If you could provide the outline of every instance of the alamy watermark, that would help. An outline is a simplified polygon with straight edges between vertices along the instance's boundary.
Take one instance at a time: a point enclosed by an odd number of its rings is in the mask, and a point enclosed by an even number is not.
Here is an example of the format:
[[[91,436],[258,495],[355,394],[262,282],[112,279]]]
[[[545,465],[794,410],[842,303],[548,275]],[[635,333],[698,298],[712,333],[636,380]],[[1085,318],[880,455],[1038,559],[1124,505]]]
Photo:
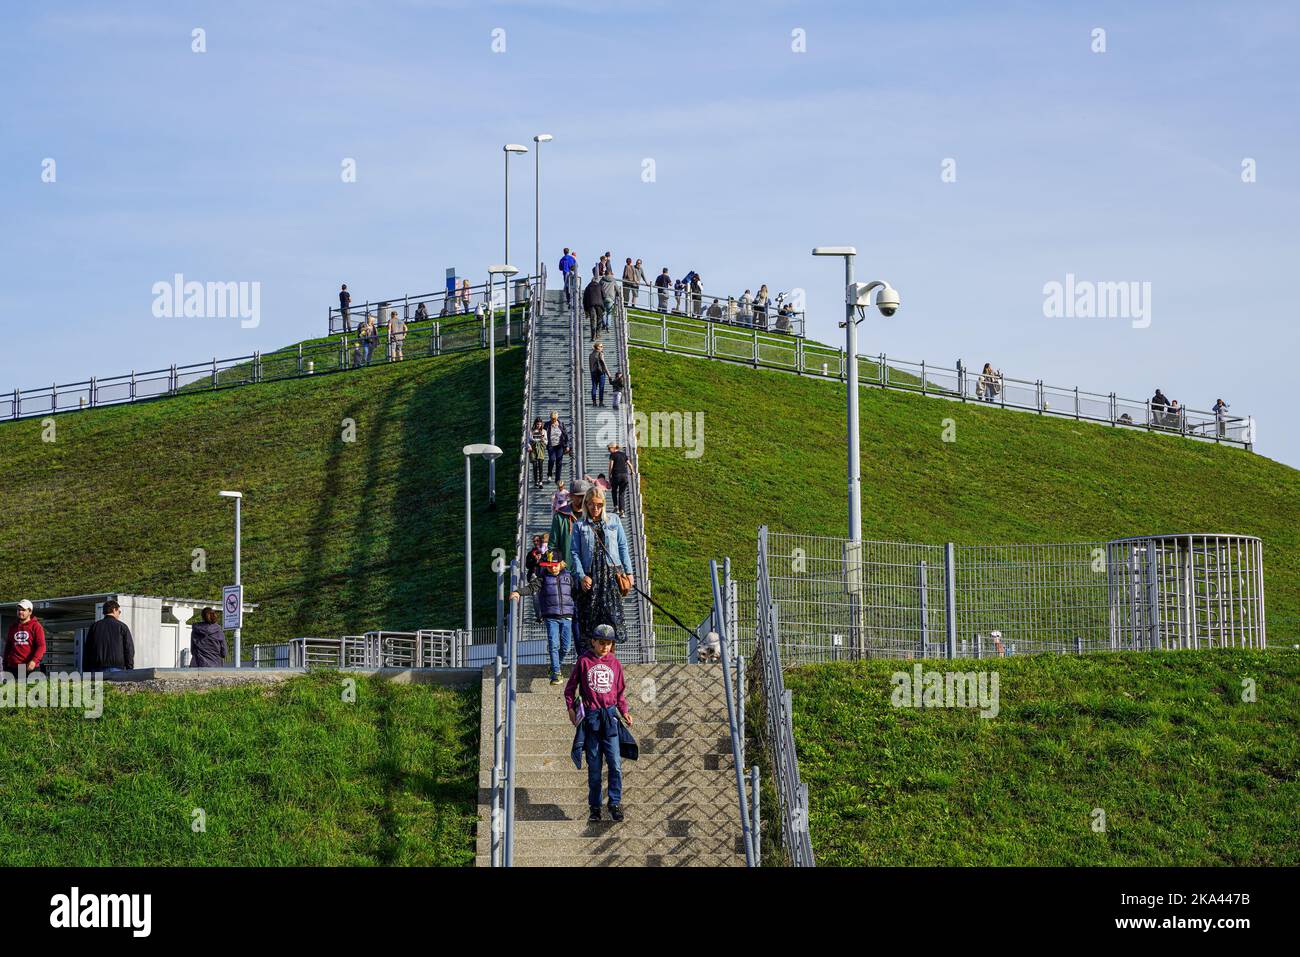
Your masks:
[[[186,281],[182,273],[175,273],[171,282],[161,281],[154,283],[151,289],[153,296],[152,313],[157,318],[240,318],[241,328],[257,328],[260,324],[260,281],[222,282]]]
[[[918,662],[911,672],[899,671],[892,674],[891,679],[894,689],[891,695],[891,704],[895,707],[926,708],[960,708],[979,709],[980,717],[986,719],[995,718],[1000,710],[1000,675],[997,671],[954,672],[925,671]]]
[[[704,454],[704,415],[703,411],[691,412],[652,412],[648,414],[635,410],[632,416],[634,432],[638,448],[685,448],[685,459],[699,459]]]
[[[9,709],[69,708],[82,709],[86,718],[98,718],[103,715],[104,679],[101,673],[86,674],[57,672],[46,675],[40,673],[28,674],[25,665],[19,665],[16,676],[7,671],[0,673],[0,708]]]
[[[1147,328],[1151,323],[1151,281],[1096,282],[1089,280],[1078,280],[1073,273],[1067,273],[1064,283],[1054,280],[1045,283],[1042,290],[1044,296],[1043,313],[1046,318],[1122,319],[1131,321],[1133,328]]]

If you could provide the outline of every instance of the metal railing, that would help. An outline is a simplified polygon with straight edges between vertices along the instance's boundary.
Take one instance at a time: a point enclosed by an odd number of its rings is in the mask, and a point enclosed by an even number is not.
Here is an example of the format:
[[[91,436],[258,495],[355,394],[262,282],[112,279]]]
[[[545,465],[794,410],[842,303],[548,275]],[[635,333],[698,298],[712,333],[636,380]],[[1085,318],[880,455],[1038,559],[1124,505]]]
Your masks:
[[[580,306],[580,297],[574,297],[572,305],[570,342],[571,354],[571,429],[570,440],[572,449],[571,456],[571,475],[576,478],[585,474],[585,449],[583,444],[585,432],[585,404],[583,399],[584,389],[583,382],[586,370],[581,322],[586,321]]]
[[[765,306],[743,301],[743,297],[729,296],[723,297],[701,294],[697,305],[688,292],[675,293],[671,286],[666,289],[643,283],[629,284],[620,279],[620,291],[627,308],[651,314],[689,318],[795,337],[804,337],[806,327],[806,313],[787,306],[784,292]]]
[[[787,664],[867,657],[908,658],[980,658],[1021,654],[1232,647],[1266,648],[1261,541],[1249,535],[1179,535],[1064,544],[998,545],[940,545],[868,541],[855,547],[843,538],[759,532],[765,543],[765,577],[781,612],[781,652]],[[751,633],[763,617],[758,595],[742,582],[737,606],[742,635]]]
[[[408,323],[430,320],[444,320],[473,315],[487,306],[491,285],[486,281],[480,284],[457,288],[452,294],[446,291],[418,294],[407,294],[351,305],[346,320],[339,306],[329,307],[327,311],[328,333],[355,332],[367,314],[374,314],[379,327],[386,326],[389,320],[389,313],[401,308],[403,320]],[[516,307],[525,304],[537,277],[520,275],[512,281],[514,292],[506,296]],[[503,304],[498,300],[496,307],[501,309]]]
[[[407,361],[487,347],[487,317],[468,316],[451,322],[434,321],[424,326],[410,328],[402,338],[383,336],[366,359],[364,345],[357,336],[341,335],[332,340],[303,343],[284,350],[211,360],[107,377],[92,377],[88,380],[0,394],[0,419],[19,419],[155,399],[334,372],[392,361]],[[497,344],[509,345],[506,331],[498,325],[496,335]],[[397,359],[396,343],[400,340],[402,360]]]
[[[653,607],[647,598],[653,591],[648,566],[648,552],[639,455],[639,443],[635,428],[630,424],[625,430],[627,438],[627,451],[631,473],[627,493],[629,499],[625,512],[629,519],[629,539],[635,567],[633,572],[640,587],[636,592],[643,650],[646,661],[657,661],[656,655]],[[623,375],[623,407],[618,411],[627,423],[636,423],[627,318],[625,307],[619,307],[615,312],[614,339],[618,365]]]
[[[532,386],[536,359],[535,336],[538,321],[545,316],[545,290],[546,268],[544,264],[531,303],[527,318],[523,392],[523,424],[517,498],[517,539],[515,553],[519,566],[523,568],[528,545],[528,500],[532,491],[532,484],[529,478],[530,463],[529,450],[531,438],[531,427],[534,416],[532,397]]]
[[[765,745],[772,767],[772,774],[782,821],[783,844],[790,864],[797,867],[814,867],[815,863],[810,834],[808,788],[801,780],[792,722],[792,693],[784,687],[778,606],[773,597],[768,576],[767,547],[767,529],[764,525],[759,531],[756,587],[757,609],[755,656],[759,660],[760,699],[763,703],[766,733]]]
[[[374,631],[360,635],[335,638],[302,637],[283,642],[261,644],[253,646],[253,668],[290,668],[359,669],[402,668],[409,669],[466,667],[468,634],[462,629],[422,629],[414,632]]]
[[[490,854],[492,867],[513,866],[517,707],[517,658],[516,651],[520,627],[519,602],[511,599],[508,603],[504,640],[499,642],[494,664],[494,688],[493,728],[494,758],[491,779],[491,841]],[[510,588],[513,593],[519,586],[519,565],[512,561],[510,569]]]
[[[716,560],[711,559],[709,564],[713,599],[712,619],[715,632],[720,636],[719,647],[737,797],[747,867],[759,866],[759,840],[757,808],[759,798],[757,765],[751,769],[753,814],[751,814],[751,796],[746,793],[744,742],[745,730],[744,707],[744,658],[735,657],[736,681],[733,693],[733,651],[729,637],[728,618]],[[726,559],[726,578],[730,578],[730,560]]]
[[[1251,451],[1257,439],[1254,417],[1182,408],[1172,411],[1146,401],[1119,397],[1115,392],[1105,394],[1002,375],[988,376],[974,373],[959,360],[953,367],[896,359],[883,353],[877,356],[857,356],[860,383],[940,398],[1117,426],[1182,435],[1201,440],[1240,445]],[[846,382],[848,372],[845,350],[797,337],[729,327],[724,324],[637,310],[629,315],[630,344]]]

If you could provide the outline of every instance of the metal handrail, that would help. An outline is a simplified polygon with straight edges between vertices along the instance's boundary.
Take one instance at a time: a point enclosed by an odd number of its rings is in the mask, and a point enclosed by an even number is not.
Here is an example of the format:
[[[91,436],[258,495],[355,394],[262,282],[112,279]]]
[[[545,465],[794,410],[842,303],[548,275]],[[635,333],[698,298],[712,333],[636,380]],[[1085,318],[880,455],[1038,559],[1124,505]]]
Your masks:
[[[756,592],[758,613],[756,653],[760,660],[763,698],[773,778],[781,810],[784,844],[792,866],[811,867],[815,865],[810,835],[808,790],[800,778],[797,753],[793,735],[791,693],[785,689],[779,649],[779,616],[771,594],[767,558],[767,526],[759,528]]]
[[[86,380],[0,394],[0,419],[21,419],[164,398],[254,384],[346,371],[364,363],[357,338],[343,333],[331,339],[299,344],[282,350],[197,362]],[[486,348],[485,322],[474,315],[450,323],[436,322],[407,329],[403,342],[404,361],[410,362],[441,355]],[[381,345],[373,350],[369,366],[395,361],[392,349],[383,350]],[[504,330],[497,329],[497,342],[504,343]]]
[[[381,327],[387,325],[389,311],[401,306],[403,311],[403,320],[408,323],[415,321],[413,317],[421,303],[425,304],[428,319],[444,319],[456,316],[473,315],[480,306],[487,305],[491,292],[491,281],[468,286],[469,296],[465,298],[460,287],[450,294],[445,290],[429,293],[413,294],[405,293],[385,299],[379,299],[349,306],[349,320],[344,324],[341,307],[333,306],[327,309],[327,328],[329,333],[351,332],[360,324],[354,321],[359,317],[364,320],[365,315],[374,311]],[[533,283],[537,276],[518,276],[515,282]]]
[[[791,310],[784,316],[780,315],[781,306],[774,300],[769,303],[762,315],[754,311],[752,302],[741,308],[741,297],[700,294],[700,313],[694,313],[689,292],[681,293],[685,303],[680,303],[672,288],[668,288],[663,299],[672,299],[672,308],[660,309],[661,300],[660,289],[652,284],[634,283],[638,297],[638,303],[629,307],[649,313],[678,316],[761,330],[791,336],[802,337],[806,335],[806,311]],[[717,318],[706,315],[715,300],[720,307],[723,314]],[[647,291],[647,303],[643,306],[639,302],[640,291]],[[620,287],[626,300],[627,281],[620,279]]]
[[[633,549],[636,566],[634,573],[641,586],[637,593],[643,650],[647,661],[656,661],[653,615],[653,607],[647,599],[652,590],[648,567],[648,553],[643,499],[640,483],[639,444],[636,436],[632,378],[629,357],[628,325],[625,305],[621,299],[616,310],[614,337],[616,345],[618,363],[623,375],[623,401],[627,407],[620,411],[630,425],[626,430],[631,480],[628,484],[629,503],[627,511],[631,518],[630,540],[640,546]]]
[[[544,315],[545,283],[545,265],[540,280],[540,295],[534,295],[527,319],[525,358],[524,362],[525,376],[523,387],[523,432],[517,500],[517,527],[516,560],[522,568],[527,550],[528,533],[527,524],[530,484],[528,475],[531,465],[528,454],[530,442],[532,421],[534,416],[531,391],[536,355],[534,344],[538,320]]]
[[[571,416],[570,431],[572,476],[579,478],[585,473],[584,464],[585,452],[582,439],[585,426],[585,409],[583,398],[584,357],[582,351],[582,323],[586,319],[579,307],[581,296],[575,296],[572,303],[571,324]]]
[[[513,598],[507,601],[505,639],[494,661],[494,760],[491,779],[491,835],[490,854],[492,866],[513,867],[516,761],[517,695],[517,646],[521,617],[518,612],[519,600]],[[516,593],[519,586],[519,564],[512,560],[510,568],[510,593]]]
[[[1238,445],[1252,451],[1257,438],[1254,416],[1230,416],[1182,407],[1172,413],[1152,409],[1149,401],[1122,398],[1114,392],[1099,393],[998,374],[992,392],[987,388],[988,378],[959,362],[953,367],[899,359],[883,353],[876,356],[857,356],[860,383],[888,389],[1098,423],[1181,434],[1195,439]],[[845,382],[848,369],[844,349],[795,337],[733,326],[703,319],[674,316],[638,309],[628,318],[630,344]]]
[[[738,718],[741,702],[733,695],[732,682],[732,667],[727,614],[719,583],[717,561],[711,558],[709,563],[713,600],[714,627],[720,638],[721,666],[726,703],[738,804],[747,866],[754,867],[757,863],[756,849],[758,838],[753,830],[745,784],[743,749],[743,718]],[[727,578],[730,570],[728,558],[727,563]],[[738,671],[743,672],[743,666],[738,666]],[[754,801],[759,799],[755,790]]]

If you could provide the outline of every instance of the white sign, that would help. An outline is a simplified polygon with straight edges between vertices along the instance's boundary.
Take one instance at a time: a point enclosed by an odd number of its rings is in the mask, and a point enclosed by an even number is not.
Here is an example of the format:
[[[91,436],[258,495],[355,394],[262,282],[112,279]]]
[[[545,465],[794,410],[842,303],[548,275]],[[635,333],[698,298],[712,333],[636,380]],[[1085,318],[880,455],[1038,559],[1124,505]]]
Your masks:
[[[223,630],[236,630],[242,628],[242,585],[232,585],[223,587],[222,609],[223,613]]]

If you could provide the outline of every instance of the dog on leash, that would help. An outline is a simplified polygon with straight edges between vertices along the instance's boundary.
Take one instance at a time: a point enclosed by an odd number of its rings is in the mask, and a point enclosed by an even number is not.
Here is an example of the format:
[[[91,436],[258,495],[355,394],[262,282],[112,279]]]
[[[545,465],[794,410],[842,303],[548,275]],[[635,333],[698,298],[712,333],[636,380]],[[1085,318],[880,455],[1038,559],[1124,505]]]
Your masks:
[[[718,633],[711,630],[697,646],[697,657],[700,664],[720,663],[721,659],[720,650],[720,641]]]

